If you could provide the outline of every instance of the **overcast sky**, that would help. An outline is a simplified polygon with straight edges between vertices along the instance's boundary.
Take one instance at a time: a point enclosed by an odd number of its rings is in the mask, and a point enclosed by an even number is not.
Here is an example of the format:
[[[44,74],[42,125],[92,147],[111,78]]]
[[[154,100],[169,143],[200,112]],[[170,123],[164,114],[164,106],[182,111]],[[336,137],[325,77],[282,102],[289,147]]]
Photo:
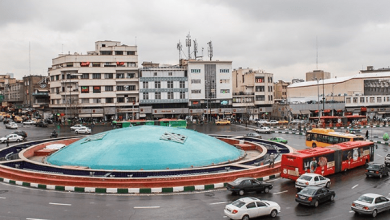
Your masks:
[[[103,1],[99,0],[72,0],[62,1],[44,0],[30,1],[0,0],[0,74],[13,73],[18,80],[29,73],[29,43],[30,47],[31,75],[47,75],[47,68],[51,66],[51,61],[61,53],[85,53],[94,49],[94,42],[101,40],[119,41],[123,44],[138,46],[139,64],[146,60],[164,64],[178,64],[179,54],[176,46],[180,39],[186,55],[188,50],[185,46],[185,39],[190,31],[192,40],[197,39],[200,56],[203,47],[204,60],[208,60],[207,53],[207,42],[212,41],[214,49],[213,60],[224,60],[233,61],[233,68],[246,68],[261,69],[274,74],[274,79],[289,81],[293,78],[305,78],[305,73],[317,69],[316,60],[318,47],[318,68],[331,73],[332,77],[338,77],[354,75],[371,64],[376,69],[390,66],[389,54],[390,50],[390,1],[367,1],[355,0],[345,1],[296,0],[292,1],[266,0],[256,1],[238,0],[234,1],[222,0],[198,0],[194,1],[174,0],[142,0],[138,1],[124,0]]]

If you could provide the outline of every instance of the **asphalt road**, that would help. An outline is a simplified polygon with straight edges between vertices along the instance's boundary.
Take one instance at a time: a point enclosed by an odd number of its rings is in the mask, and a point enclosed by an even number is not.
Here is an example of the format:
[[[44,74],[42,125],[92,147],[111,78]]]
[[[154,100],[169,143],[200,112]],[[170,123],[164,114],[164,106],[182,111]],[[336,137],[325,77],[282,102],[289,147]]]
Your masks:
[[[61,192],[28,188],[0,183],[0,220],[39,219],[57,219],[61,220],[70,219],[117,219],[121,220],[138,219],[157,219],[161,220],[184,219],[194,220],[205,219],[228,219],[223,213],[223,206],[241,197],[224,190],[207,191],[192,193],[188,193],[157,195],[116,195]],[[244,196],[252,196],[277,202],[283,210],[276,219],[286,219],[290,220],[301,219],[332,219],[336,220],[353,219],[368,219],[372,217],[357,215],[351,212],[350,204],[362,194],[370,192],[382,194],[387,196],[390,192],[390,178],[366,178],[364,174],[364,168],[359,168],[330,176],[332,183],[331,189],[336,192],[335,201],[322,204],[317,208],[300,206],[294,201],[296,192],[293,181],[280,178],[271,181],[275,187],[267,194],[250,193]],[[189,128],[202,132],[212,134],[221,134],[242,135],[248,133],[252,127],[239,126],[235,125],[227,126],[203,125],[194,126],[190,125]],[[281,136],[288,139],[290,146],[299,149],[305,148],[303,136],[288,134],[263,134],[263,138],[267,139],[273,136]],[[44,128],[26,127],[21,129],[29,133],[29,140],[47,138],[54,127]],[[387,154],[389,146],[378,145],[375,161],[383,163],[383,156]],[[68,128],[61,127],[59,136],[74,135]],[[94,126],[93,133],[111,129],[107,126]],[[390,219],[390,211],[378,215],[375,219]],[[375,128],[374,135],[386,132],[389,128]],[[0,137],[11,132],[6,130],[0,125]],[[257,219],[272,219],[269,217],[263,217]]]

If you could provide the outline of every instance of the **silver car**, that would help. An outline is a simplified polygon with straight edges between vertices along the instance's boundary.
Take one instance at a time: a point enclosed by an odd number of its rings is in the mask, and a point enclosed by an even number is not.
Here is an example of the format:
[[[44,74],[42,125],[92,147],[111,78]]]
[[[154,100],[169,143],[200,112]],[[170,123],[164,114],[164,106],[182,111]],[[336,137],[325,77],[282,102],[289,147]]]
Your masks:
[[[351,208],[354,212],[361,214],[368,214],[373,216],[371,217],[376,217],[378,213],[389,210],[390,208],[390,199],[378,194],[370,193],[366,193],[368,194],[364,194],[352,203]]]

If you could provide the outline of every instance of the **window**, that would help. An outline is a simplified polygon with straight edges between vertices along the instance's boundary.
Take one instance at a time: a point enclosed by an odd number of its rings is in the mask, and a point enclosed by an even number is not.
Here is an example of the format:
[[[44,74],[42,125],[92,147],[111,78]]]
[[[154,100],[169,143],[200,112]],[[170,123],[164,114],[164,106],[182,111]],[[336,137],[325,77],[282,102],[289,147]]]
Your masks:
[[[67,64],[66,62],[66,67],[73,67],[73,63],[69,62]]]
[[[254,202],[249,203],[247,206],[246,204],[247,209],[257,208],[256,207],[256,206]]]
[[[106,98],[105,103],[113,103],[113,98]]]
[[[381,103],[382,101],[382,97],[377,97],[377,103]]]
[[[128,91],[135,91],[136,90],[136,86],[134,85],[128,85],[127,88]]]
[[[115,55],[123,55],[123,51],[115,51]]]
[[[81,93],[89,93],[89,86],[81,86]]]
[[[180,99],[185,99],[185,92],[180,92]]]
[[[144,92],[143,94],[143,98],[144,100],[148,100],[149,98],[148,93]]]
[[[269,95],[268,97],[268,101],[273,101],[273,95]]]
[[[124,78],[124,74],[122,73],[118,73],[120,74],[116,74],[116,78],[119,79],[123,79]]]
[[[172,76],[172,72],[168,72],[168,76]]]
[[[113,91],[113,86],[105,86],[105,91]]]
[[[167,88],[173,88],[173,81],[167,81]]]
[[[102,65],[99,63],[92,63],[92,67],[100,67]]]
[[[127,78],[135,78],[135,73],[127,73]]]
[[[268,83],[272,83],[273,81],[272,77],[268,77]]]
[[[257,95],[256,97],[256,101],[265,101],[265,95]]]
[[[256,92],[264,92],[265,91],[265,87],[263,86],[256,86],[255,89]]]
[[[173,94],[173,92],[167,92],[168,98],[169,99],[174,99]]]
[[[127,55],[135,55],[135,51],[127,51]]]
[[[81,101],[81,103],[89,103],[89,99],[87,98],[82,98]]]
[[[101,99],[99,98],[93,98],[93,103],[101,103]]]
[[[89,79],[89,73],[83,73],[81,77],[81,79]]]
[[[230,93],[230,89],[222,89],[221,88],[220,93]]]
[[[59,75],[56,75],[55,78],[57,80],[59,80]]]
[[[220,73],[229,73],[230,72],[229,69],[220,69]]]
[[[255,77],[255,83],[264,83],[264,77]]]
[[[370,103],[374,103],[375,101],[375,97],[370,97]],[[350,103],[350,102],[349,101],[349,103]]]
[[[154,72],[154,76],[157,76],[157,72]]]
[[[155,99],[161,99],[161,92],[155,92]]]
[[[180,88],[185,88],[185,81],[180,81]]]
[[[112,51],[101,51],[101,55],[112,55]]]
[[[143,82],[143,88],[148,88],[148,82]]]
[[[360,97],[360,103],[364,103],[365,101],[364,97]]]
[[[125,101],[124,97],[117,97],[117,102],[120,103],[124,103]]]
[[[155,88],[161,88],[161,82],[159,81],[155,81]]]
[[[273,92],[273,86],[268,86],[268,92]]]
[[[191,69],[191,73],[201,73],[201,70],[199,69]]]
[[[134,105],[136,101],[136,97],[128,97],[127,100],[128,98],[128,103],[134,103]]]
[[[196,94],[200,94],[201,92],[201,90],[191,90],[191,93]]]
[[[191,82],[193,84],[200,84],[201,83],[201,79],[192,79]]]
[[[266,204],[263,202],[256,202],[258,208],[259,207],[266,207]]]
[[[115,90],[120,91],[125,91],[125,90],[124,86],[117,86],[117,89]]]
[[[353,97],[353,103],[357,103],[358,98],[357,97]]]
[[[136,67],[136,63],[132,62],[128,62],[127,65],[129,67]]]
[[[93,86],[93,93],[101,93],[101,86]]]
[[[230,83],[230,79],[220,79],[220,83],[222,84],[226,84]]]
[[[346,103],[351,103],[351,98],[349,97],[346,98]]]
[[[113,73],[105,73],[104,76],[105,79],[113,79]]]
[[[93,79],[101,79],[101,74],[99,73],[93,73],[92,76]]]

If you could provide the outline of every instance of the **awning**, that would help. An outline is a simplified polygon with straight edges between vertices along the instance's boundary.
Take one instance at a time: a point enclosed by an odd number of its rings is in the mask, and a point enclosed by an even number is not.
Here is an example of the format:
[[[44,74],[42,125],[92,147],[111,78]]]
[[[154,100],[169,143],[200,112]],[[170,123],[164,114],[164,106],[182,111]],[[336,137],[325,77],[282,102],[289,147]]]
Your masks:
[[[104,117],[104,115],[102,114],[92,114],[92,117]]]
[[[301,114],[310,114],[310,110],[300,110]]]
[[[90,65],[90,62],[82,62],[81,61],[80,66],[85,66],[83,67],[88,66]]]
[[[302,113],[298,110],[293,110],[291,111],[293,115],[297,115]]]
[[[343,110],[339,109],[335,111],[339,112],[343,112]]]
[[[322,112],[326,113],[330,113],[330,109],[326,109]]]
[[[124,65],[124,62],[117,62],[117,65],[120,66]]]
[[[91,114],[79,114],[79,116],[77,117],[82,118],[87,118],[91,117]]]

